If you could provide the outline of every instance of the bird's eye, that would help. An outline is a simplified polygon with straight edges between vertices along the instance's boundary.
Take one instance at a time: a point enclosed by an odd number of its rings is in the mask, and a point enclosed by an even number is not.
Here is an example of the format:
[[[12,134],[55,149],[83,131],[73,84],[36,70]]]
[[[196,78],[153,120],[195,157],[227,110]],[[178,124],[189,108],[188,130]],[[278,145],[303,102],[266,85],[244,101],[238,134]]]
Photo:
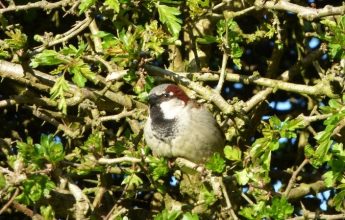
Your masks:
[[[162,95],[166,98],[170,96],[169,93],[165,93]]]

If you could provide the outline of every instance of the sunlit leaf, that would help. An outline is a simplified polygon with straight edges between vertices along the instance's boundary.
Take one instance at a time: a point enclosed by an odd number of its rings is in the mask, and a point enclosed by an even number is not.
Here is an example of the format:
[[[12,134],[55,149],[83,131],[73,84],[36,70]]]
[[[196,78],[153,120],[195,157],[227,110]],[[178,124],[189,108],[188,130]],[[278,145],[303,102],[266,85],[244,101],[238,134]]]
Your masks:
[[[96,0],[81,0],[81,4],[80,2],[78,9],[79,7],[79,15],[80,15],[90,8],[90,7],[96,3]]]
[[[181,27],[182,20],[179,18],[178,17],[181,13],[178,8],[164,5],[156,4],[156,8],[158,9],[159,19],[163,24],[167,25],[167,27],[169,31],[174,37],[178,37]]]
[[[225,146],[224,151],[225,158],[229,159],[227,160],[237,161],[241,161],[241,153],[242,153],[240,149],[236,147]]]
[[[30,64],[33,68],[37,68],[39,66],[47,66],[60,64],[66,62],[61,55],[57,52],[53,50],[44,50],[43,52],[38,54],[32,59]]]
[[[214,172],[218,173],[222,173],[225,167],[225,160],[221,157],[219,153],[215,153],[207,162],[205,166],[206,166],[206,168],[213,171]]]

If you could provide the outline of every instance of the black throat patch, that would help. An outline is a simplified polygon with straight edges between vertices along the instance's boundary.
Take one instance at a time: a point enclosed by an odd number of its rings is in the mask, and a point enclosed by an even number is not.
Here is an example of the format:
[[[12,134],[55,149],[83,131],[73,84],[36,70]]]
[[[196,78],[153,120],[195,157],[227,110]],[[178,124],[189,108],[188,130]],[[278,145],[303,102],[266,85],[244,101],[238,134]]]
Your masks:
[[[152,121],[151,124],[154,133],[158,134],[160,134],[156,136],[156,138],[164,140],[170,140],[174,135],[176,131],[176,127],[173,125],[176,123],[176,119],[165,119],[163,113],[158,105],[154,105],[150,107],[150,116]]]

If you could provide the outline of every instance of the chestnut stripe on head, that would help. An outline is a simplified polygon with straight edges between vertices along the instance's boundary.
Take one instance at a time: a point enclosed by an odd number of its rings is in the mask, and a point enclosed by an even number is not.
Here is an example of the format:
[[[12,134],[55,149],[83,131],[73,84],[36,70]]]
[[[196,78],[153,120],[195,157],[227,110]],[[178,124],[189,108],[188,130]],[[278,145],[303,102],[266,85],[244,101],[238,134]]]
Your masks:
[[[176,85],[172,84],[167,86],[166,91],[168,93],[173,93],[174,96],[181,100],[186,104],[190,99],[182,89]]]

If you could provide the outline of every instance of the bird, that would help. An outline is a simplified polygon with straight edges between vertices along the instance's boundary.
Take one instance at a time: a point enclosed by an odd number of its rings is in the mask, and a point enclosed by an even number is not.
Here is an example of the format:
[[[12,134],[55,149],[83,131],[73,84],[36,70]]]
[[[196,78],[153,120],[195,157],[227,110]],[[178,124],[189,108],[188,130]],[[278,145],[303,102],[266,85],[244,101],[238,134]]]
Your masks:
[[[149,111],[149,115],[144,127],[144,138],[148,146],[152,151],[153,155],[160,157],[172,158],[181,157],[186,159],[195,163],[205,163],[216,152],[222,154],[225,143],[225,136],[217,122],[210,111],[203,105],[188,97],[186,93],[176,84],[167,83],[156,86],[152,89],[148,95]]]

